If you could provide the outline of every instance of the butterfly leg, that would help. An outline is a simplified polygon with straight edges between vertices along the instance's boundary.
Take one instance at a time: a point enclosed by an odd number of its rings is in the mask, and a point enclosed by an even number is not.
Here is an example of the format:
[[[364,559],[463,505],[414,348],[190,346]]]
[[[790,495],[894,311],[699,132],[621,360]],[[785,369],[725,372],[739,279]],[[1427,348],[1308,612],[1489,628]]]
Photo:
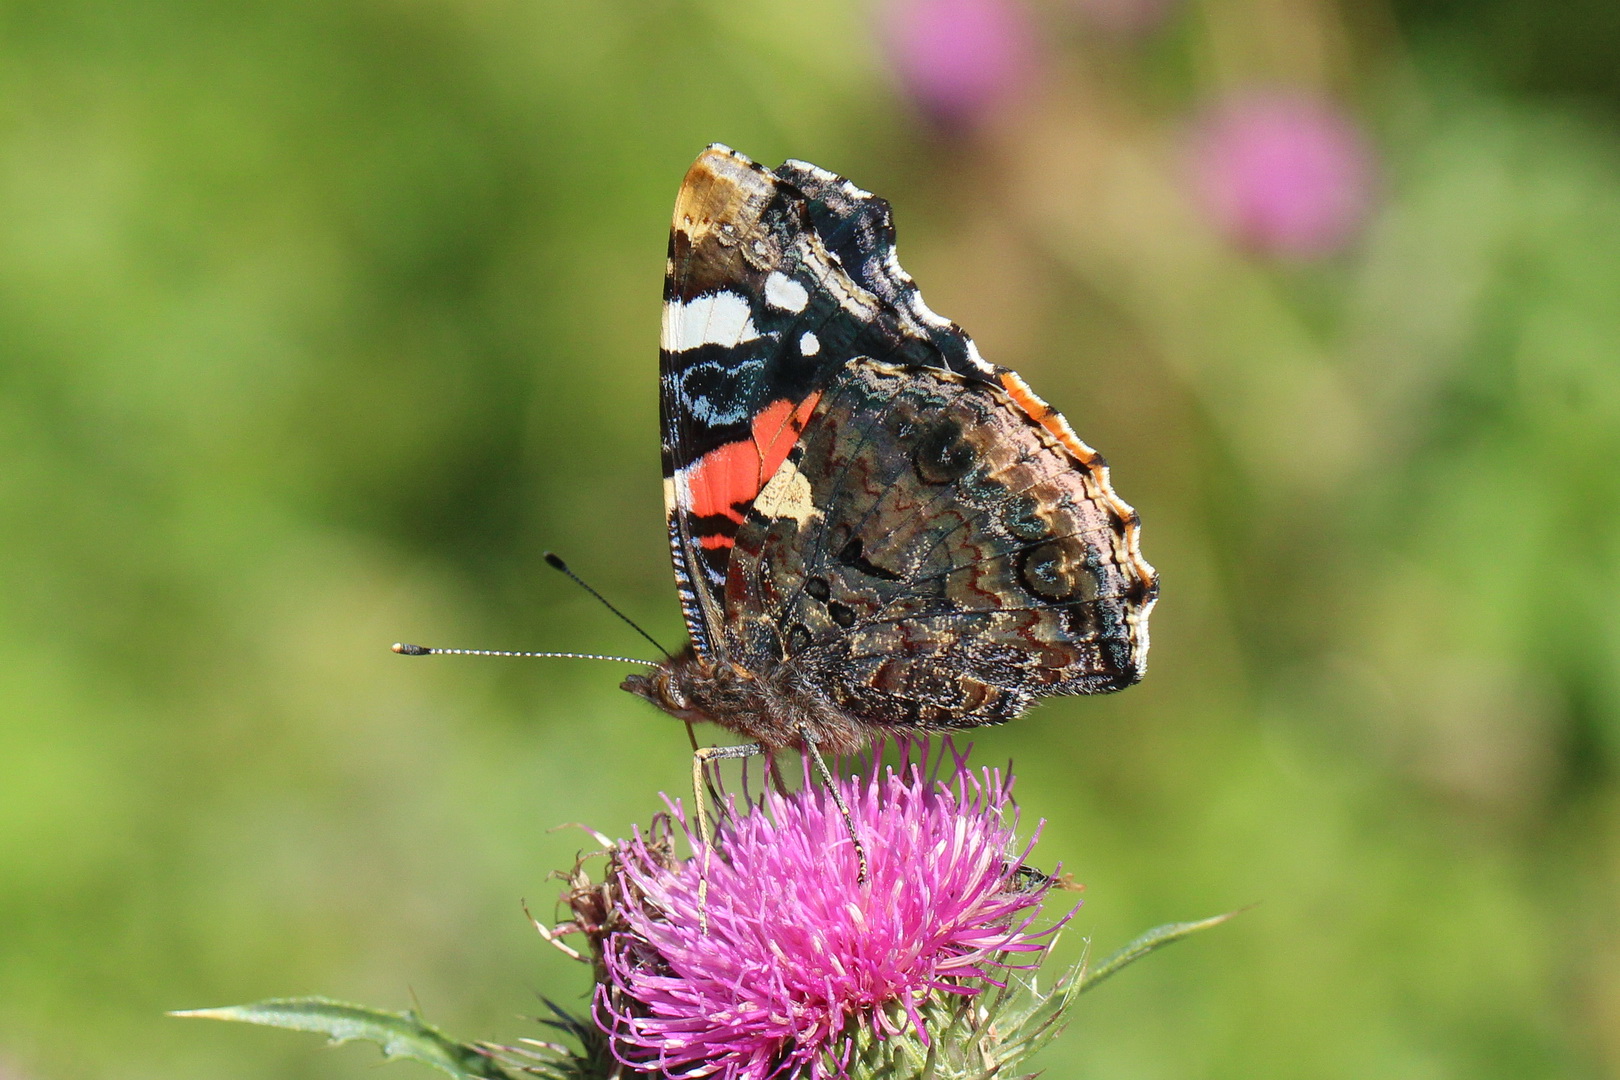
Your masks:
[[[702,747],[694,752],[692,770],[694,809],[697,819],[699,838],[703,848],[703,862],[700,876],[698,901],[700,916],[700,931],[706,931],[706,905],[709,870],[713,844],[713,830],[710,822],[705,794],[705,770],[708,762],[715,761],[746,758],[767,753],[763,745],[749,743],[737,745]]]
[[[800,727],[799,732],[805,752],[810,758],[830,796],[840,813],[858,861],[858,882],[863,884],[867,881],[868,863],[864,849],[855,832],[851,813],[834,782],[833,776],[818,748],[812,733],[808,727]]]
[[[707,810],[708,801],[705,795],[705,769],[709,762],[716,761],[746,758],[768,753],[763,745],[751,743],[737,745],[701,747],[694,752],[692,762],[693,790],[700,842],[707,848],[712,844],[713,834]]]

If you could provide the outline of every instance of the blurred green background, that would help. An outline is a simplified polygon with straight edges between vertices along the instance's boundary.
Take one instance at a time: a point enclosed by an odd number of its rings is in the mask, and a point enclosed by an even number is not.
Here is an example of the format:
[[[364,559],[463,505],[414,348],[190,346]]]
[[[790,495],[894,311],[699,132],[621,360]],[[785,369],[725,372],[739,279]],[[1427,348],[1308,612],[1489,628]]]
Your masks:
[[[1259,903],[1234,924],[1163,953],[1099,990],[1043,1061],[1054,1078],[1602,1077],[1620,1073],[1620,7],[1507,0],[1064,0],[887,4],[443,2],[56,3],[0,4],[0,1078],[359,1077],[374,1050],[321,1051],[310,1037],[165,1019],[162,1011],[316,992],[426,1013],[463,1038],[529,1035],[535,990],[573,1002],[587,981],[525,925],[520,897],[545,915],[583,838],[569,821],[620,834],[686,782],[682,728],[616,689],[620,668],[560,662],[400,661],[390,642],[637,652],[639,640],[539,559],[551,547],[662,639],[681,637],[663,534],[657,461],[656,338],[667,220],[680,176],[702,145],[720,139],[771,165],[791,155],[837,170],[894,201],[904,260],[935,308],[964,323],[989,358],[1019,370],[1108,456],[1164,580],[1149,678],[1123,696],[1053,702],[976,740],[983,761],[1015,760],[1025,812],[1050,819],[1039,852],[1088,886],[1065,959],[1087,934],[1105,951],[1146,926]],[[1245,143],[1242,101],[1270,93],[1308,107]]]

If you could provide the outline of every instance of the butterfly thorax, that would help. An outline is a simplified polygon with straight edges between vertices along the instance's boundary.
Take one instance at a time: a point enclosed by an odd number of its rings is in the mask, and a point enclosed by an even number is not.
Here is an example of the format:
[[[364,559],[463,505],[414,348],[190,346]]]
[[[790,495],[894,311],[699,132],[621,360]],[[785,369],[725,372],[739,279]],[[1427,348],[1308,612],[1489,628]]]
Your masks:
[[[630,675],[621,686],[682,721],[714,723],[772,749],[801,747],[806,734],[824,751],[835,754],[853,753],[865,746],[873,733],[806,684],[792,664],[779,664],[764,672],[751,671],[722,659],[705,659],[689,646],[647,673]]]

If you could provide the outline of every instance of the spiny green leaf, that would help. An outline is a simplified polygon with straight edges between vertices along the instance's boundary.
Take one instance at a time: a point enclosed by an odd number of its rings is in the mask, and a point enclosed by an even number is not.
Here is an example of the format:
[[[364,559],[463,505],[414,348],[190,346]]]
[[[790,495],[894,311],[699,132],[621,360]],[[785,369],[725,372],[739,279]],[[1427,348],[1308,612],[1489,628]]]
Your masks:
[[[1201,931],[1224,923],[1247,909],[1238,910],[1197,921],[1167,924],[1151,929],[1110,955],[1095,967],[1084,968],[1074,986],[1074,993],[1084,993],[1133,962],[1166,945]]]
[[[363,1039],[377,1043],[386,1059],[410,1059],[432,1066],[460,1080],[512,1080],[513,1074],[500,1067],[486,1052],[451,1039],[427,1023],[413,1011],[395,1013],[314,997],[270,1000],[246,1005],[169,1013],[177,1017],[218,1019],[326,1034],[334,1044]]]

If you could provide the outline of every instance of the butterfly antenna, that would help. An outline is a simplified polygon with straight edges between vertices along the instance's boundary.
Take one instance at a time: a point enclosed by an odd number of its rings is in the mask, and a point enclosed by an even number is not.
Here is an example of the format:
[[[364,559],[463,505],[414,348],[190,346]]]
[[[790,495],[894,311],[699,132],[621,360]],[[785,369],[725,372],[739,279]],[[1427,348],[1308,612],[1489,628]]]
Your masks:
[[[659,667],[659,662],[622,656],[597,654],[582,654],[567,652],[535,652],[461,649],[428,647],[414,644],[396,643],[391,648],[394,653],[411,656],[444,655],[504,657],[539,658],[558,658],[611,661],[636,664],[651,667]]]
[[[649,642],[665,656],[672,655],[645,630],[616,607],[569,568],[567,564],[553,552],[546,551],[543,556],[548,565],[566,576],[592,596]]]

